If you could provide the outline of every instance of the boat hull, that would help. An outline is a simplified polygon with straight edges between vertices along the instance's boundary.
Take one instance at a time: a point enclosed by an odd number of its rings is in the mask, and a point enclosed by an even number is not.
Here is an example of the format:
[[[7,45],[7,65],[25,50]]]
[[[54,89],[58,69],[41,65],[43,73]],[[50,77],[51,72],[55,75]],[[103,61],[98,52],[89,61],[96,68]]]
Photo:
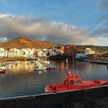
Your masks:
[[[66,91],[76,90],[80,90],[84,89],[93,88],[104,85],[104,84],[108,84],[108,80],[95,80],[93,81],[83,81],[79,84],[78,85],[74,85],[68,86],[63,83],[64,84],[50,84],[45,87],[45,93],[54,93]]]

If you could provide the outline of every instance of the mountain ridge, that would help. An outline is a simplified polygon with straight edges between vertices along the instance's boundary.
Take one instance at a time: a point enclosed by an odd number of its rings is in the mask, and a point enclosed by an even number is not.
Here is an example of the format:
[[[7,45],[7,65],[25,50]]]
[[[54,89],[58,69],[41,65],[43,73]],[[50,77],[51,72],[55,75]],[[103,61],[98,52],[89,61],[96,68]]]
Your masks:
[[[8,49],[13,48],[41,48],[39,49],[48,48],[54,47],[57,45],[55,43],[47,41],[37,40],[33,40],[29,38],[25,37],[19,37],[13,40],[8,41],[0,44],[0,48]]]

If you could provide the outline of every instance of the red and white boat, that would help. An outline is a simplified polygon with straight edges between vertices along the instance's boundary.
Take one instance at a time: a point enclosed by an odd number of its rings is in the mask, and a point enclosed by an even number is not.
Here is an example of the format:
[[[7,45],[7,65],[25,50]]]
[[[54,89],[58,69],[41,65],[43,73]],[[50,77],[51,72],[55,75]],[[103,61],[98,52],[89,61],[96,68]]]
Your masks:
[[[69,70],[68,65],[67,66],[67,73],[66,78],[63,83],[59,84],[59,83],[48,84],[45,88],[45,93],[55,93],[67,91],[76,90],[80,90],[84,89],[93,88],[104,85],[104,84],[108,84],[108,80],[83,80],[77,75],[72,74]]]

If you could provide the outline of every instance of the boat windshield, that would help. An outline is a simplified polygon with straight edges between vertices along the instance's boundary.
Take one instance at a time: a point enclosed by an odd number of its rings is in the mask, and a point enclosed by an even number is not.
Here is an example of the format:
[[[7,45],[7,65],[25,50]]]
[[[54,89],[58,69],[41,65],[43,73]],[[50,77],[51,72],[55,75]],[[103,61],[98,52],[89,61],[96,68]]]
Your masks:
[[[76,85],[81,83],[81,81],[79,80],[75,80],[77,81],[70,81],[70,85]]]

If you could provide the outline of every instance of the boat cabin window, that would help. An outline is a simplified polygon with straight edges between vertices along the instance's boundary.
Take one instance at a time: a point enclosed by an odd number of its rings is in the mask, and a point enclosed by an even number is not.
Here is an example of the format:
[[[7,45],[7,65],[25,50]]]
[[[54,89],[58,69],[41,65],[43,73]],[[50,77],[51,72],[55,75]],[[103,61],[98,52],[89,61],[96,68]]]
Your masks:
[[[82,82],[79,80],[75,81],[70,81],[70,85],[76,85]]]
[[[70,85],[74,85],[75,82],[74,81],[70,81]]]

